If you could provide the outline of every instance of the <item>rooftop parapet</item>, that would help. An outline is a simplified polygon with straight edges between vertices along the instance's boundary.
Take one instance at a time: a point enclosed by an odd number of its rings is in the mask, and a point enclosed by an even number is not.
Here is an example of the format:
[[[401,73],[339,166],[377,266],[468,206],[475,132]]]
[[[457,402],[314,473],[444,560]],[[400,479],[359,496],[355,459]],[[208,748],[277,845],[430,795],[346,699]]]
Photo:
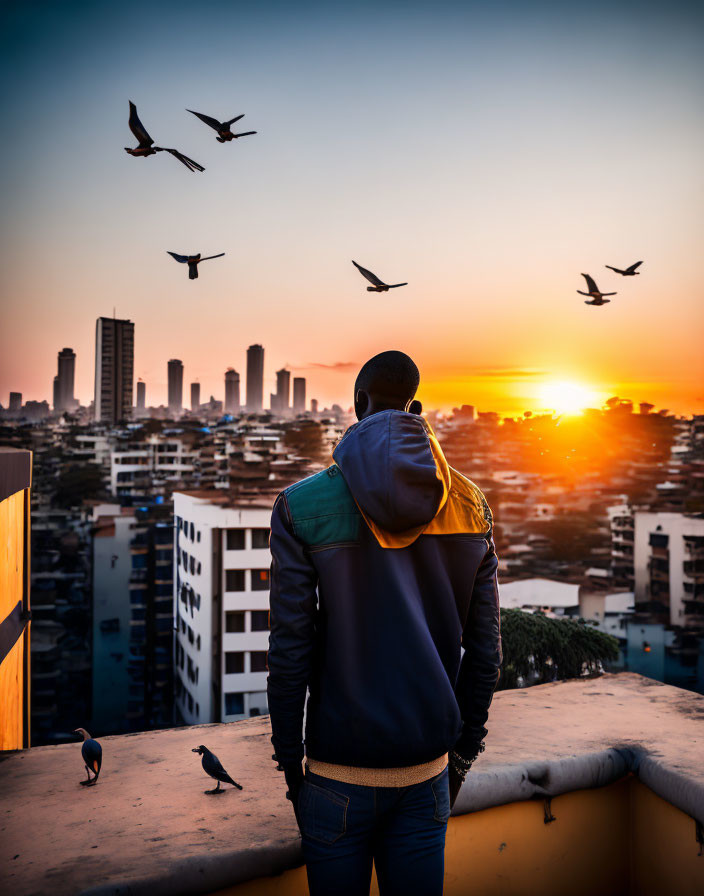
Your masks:
[[[300,841],[283,779],[272,760],[268,717],[244,721],[102,738],[103,765],[98,786],[87,788],[78,785],[84,774],[79,742],[6,754],[0,765],[0,889],[15,896],[44,893],[149,894],[209,893],[301,865]],[[448,835],[448,862],[461,836],[465,853],[474,846],[466,824],[475,819],[498,840],[480,854],[487,867],[514,860],[533,823],[543,842],[555,841],[570,823],[569,806],[560,802],[562,794],[605,792],[637,778],[683,819],[681,843],[657,844],[666,853],[664,866],[687,875],[685,887],[670,886],[671,894],[704,892],[704,857],[697,857],[696,821],[704,819],[704,697],[628,673],[498,692],[491,706],[487,750],[475,764],[454,808]],[[591,893],[588,874],[607,873],[591,850],[594,836],[610,842],[611,854],[629,861],[627,839],[615,840],[610,828],[616,815],[629,812],[627,801],[600,804],[591,816],[573,811],[573,832],[554,855],[572,849],[574,861],[590,871],[561,891],[552,854],[543,858],[556,880],[534,892]],[[202,794],[210,784],[191,749],[203,743],[215,753],[244,790],[227,792],[217,799]],[[528,820],[513,826],[494,807],[530,809]],[[485,894],[520,892],[497,878],[475,891]],[[447,880],[447,893],[467,893],[455,878]],[[640,813],[649,834],[656,824],[650,811]],[[614,879],[608,892],[623,893],[620,882]],[[642,873],[660,887],[651,869],[644,866]],[[283,887],[281,878],[275,893],[304,891]],[[541,857],[530,855],[532,869]],[[630,892],[659,892],[641,887]]]

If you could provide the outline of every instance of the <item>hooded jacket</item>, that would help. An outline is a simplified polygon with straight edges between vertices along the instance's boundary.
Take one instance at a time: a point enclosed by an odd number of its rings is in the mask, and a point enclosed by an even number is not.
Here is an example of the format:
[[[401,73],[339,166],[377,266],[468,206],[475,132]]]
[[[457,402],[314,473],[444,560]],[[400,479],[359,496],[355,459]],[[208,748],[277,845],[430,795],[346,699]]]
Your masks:
[[[305,754],[319,761],[339,765],[382,769],[416,765],[432,761],[453,748],[472,753],[487,731],[484,727],[502,659],[496,557],[492,535],[492,516],[482,492],[469,480],[449,466],[429,425],[421,416],[392,410],[377,413],[350,427],[335,449],[333,466],[290,487],[278,496],[272,513],[268,698],[274,746],[279,763],[300,763],[304,755],[303,722],[307,691]]]

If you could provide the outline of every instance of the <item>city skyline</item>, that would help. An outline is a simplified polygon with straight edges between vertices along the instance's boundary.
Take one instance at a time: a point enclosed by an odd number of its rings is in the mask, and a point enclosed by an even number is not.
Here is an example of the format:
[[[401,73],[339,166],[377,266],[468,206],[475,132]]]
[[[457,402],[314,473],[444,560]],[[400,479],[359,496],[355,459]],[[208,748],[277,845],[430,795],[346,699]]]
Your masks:
[[[703,12],[690,3],[646,4],[635,19],[625,9],[597,3],[588,8],[507,3],[505,9],[446,3],[431,8],[411,3],[402,17],[387,9],[374,10],[374,29],[351,10],[278,9],[273,32],[266,11],[244,11],[211,2],[189,35],[156,4],[145,10],[128,2],[113,14],[103,5],[77,15],[19,5],[8,12],[3,66],[17,87],[4,102],[7,120],[24,121],[30,110],[40,110],[52,141],[37,141],[31,128],[21,128],[1,150],[6,201],[5,245],[14,262],[4,273],[3,329],[0,341],[0,394],[5,405],[10,390],[50,401],[55,352],[67,344],[77,353],[75,395],[85,404],[91,393],[91,319],[110,311],[138,322],[134,373],[150,384],[150,403],[166,403],[164,359],[178,357],[205,395],[220,393],[223,369],[245,370],[244,349],[254,341],[267,345],[267,371],[284,367],[307,378],[321,405],[350,404],[354,373],[369,356],[391,347],[407,351],[422,370],[420,399],[426,407],[446,409],[465,401],[507,413],[544,407],[540,389],[556,381],[580,384],[603,398],[616,393],[685,413],[704,411],[704,359],[699,348],[704,322],[697,257],[702,238],[699,149],[702,139],[700,28]],[[124,151],[130,98],[155,132],[200,160],[206,172],[194,176],[170,158],[132,159]],[[257,136],[220,147],[185,109],[191,107],[226,116],[245,112]],[[211,247],[227,253],[204,277],[190,282],[165,253]],[[368,294],[352,257],[389,280],[410,285],[379,297]],[[584,271],[617,296],[605,308],[587,308],[579,295]],[[604,265],[624,266],[643,258],[639,277],[621,279]],[[77,152],[77,126],[91,121]],[[80,245],[81,266],[65,264]],[[230,33],[238,34],[238,53],[231,53]],[[275,391],[270,373],[263,394]]]
[[[513,416],[525,413],[580,413],[588,408],[604,407],[608,399],[617,395],[623,400],[631,401],[634,406],[651,403],[655,411],[665,410],[684,417],[700,414],[699,404],[704,405],[704,397],[694,398],[694,409],[687,409],[684,401],[675,401],[670,405],[658,400],[658,383],[624,383],[621,390],[599,390],[577,380],[553,379],[538,369],[532,370],[489,368],[476,371],[476,379],[466,378],[464,387],[467,391],[459,393],[456,402],[434,404],[426,399],[428,395],[442,393],[443,383],[422,383],[417,396],[423,400],[424,411],[446,412],[470,403],[479,410],[496,412],[504,416]],[[161,382],[157,380],[157,394],[162,396],[162,400],[145,399],[146,388],[153,390],[154,384],[139,377],[133,384],[133,409],[167,407],[178,414],[186,410],[183,404],[184,377],[187,373],[185,364],[179,359],[170,359],[166,364],[167,375]],[[257,369],[253,378],[255,392],[262,395],[261,407],[254,410],[278,412],[279,382],[282,374],[288,374],[291,385],[302,380],[304,399],[310,381],[308,377],[290,377],[296,371],[289,364],[267,377],[263,346],[254,343],[244,351],[244,358],[252,349],[257,357]],[[488,393],[482,380],[494,380],[498,383],[511,383],[516,387],[528,390],[533,386],[536,399],[520,406],[511,398],[482,404],[480,396]],[[200,379],[191,380],[191,400],[196,386],[199,398],[203,393],[223,402],[223,410],[227,414],[228,376],[234,376],[238,395],[240,376],[230,365],[220,376],[219,386],[212,383],[212,391],[202,390]],[[358,366],[355,361],[332,365],[313,363],[297,369],[304,371],[327,369],[350,381],[350,397]],[[54,411],[58,377],[53,377],[53,396],[31,398],[19,389],[9,389],[6,405],[0,392],[0,407],[10,410],[12,397],[20,395],[22,402],[39,403],[46,402]],[[180,384],[173,382],[174,396],[179,395],[172,409],[169,397],[169,371],[179,364]],[[58,356],[71,352],[71,373],[73,378],[77,354],[70,348],[64,348]],[[74,398],[76,406],[90,407],[95,393],[85,401],[79,395]],[[268,380],[273,385],[268,408],[263,400]],[[352,403],[341,398],[328,402],[349,409]],[[237,402],[232,406],[241,412],[249,411],[248,405]],[[94,391],[97,372],[94,361],[91,366]],[[99,318],[98,321],[128,323],[114,318]],[[246,377],[243,385],[247,389]]]

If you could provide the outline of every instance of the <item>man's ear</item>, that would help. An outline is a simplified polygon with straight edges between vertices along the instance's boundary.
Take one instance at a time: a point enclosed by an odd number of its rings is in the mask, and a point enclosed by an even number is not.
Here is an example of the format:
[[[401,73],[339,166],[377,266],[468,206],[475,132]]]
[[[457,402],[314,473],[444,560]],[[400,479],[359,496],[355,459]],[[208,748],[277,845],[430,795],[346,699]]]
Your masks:
[[[361,420],[368,409],[370,401],[368,393],[364,390],[361,389],[356,392],[354,401],[355,413],[358,420]]]
[[[409,404],[407,409],[409,413],[417,415],[422,415],[422,406],[421,402],[417,400],[412,400]]]

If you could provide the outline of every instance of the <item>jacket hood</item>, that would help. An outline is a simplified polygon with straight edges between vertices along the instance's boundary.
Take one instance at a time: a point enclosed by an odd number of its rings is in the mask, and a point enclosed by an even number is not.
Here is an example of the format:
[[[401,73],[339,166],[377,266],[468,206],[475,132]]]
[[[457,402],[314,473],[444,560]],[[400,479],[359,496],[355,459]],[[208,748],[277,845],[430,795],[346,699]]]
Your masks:
[[[403,547],[412,543],[435,517],[447,501],[450,485],[450,469],[429,424],[420,416],[396,410],[389,410],[374,414],[349,428],[333,452],[333,456],[365,520],[382,547]]]

